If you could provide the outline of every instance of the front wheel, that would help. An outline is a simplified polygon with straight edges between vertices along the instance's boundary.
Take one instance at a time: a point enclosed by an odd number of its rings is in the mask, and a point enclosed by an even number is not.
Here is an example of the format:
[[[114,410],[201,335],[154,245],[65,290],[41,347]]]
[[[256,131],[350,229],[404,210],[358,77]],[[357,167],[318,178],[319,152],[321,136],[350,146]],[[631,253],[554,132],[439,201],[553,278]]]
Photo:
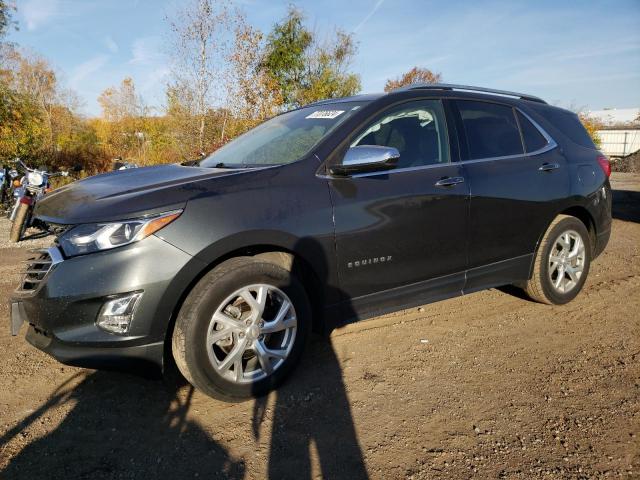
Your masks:
[[[311,310],[303,285],[291,272],[279,265],[250,257],[241,257],[226,261],[204,276],[188,295],[177,317],[172,340],[172,350],[178,368],[188,381],[208,395],[225,401],[264,395],[278,386],[298,363],[310,332]]]
[[[559,305],[573,300],[581,290],[589,273],[591,258],[591,248],[589,234],[583,222],[573,216],[559,215],[550,225],[541,242],[536,253],[532,277],[527,283],[526,292],[533,299],[542,303]]]
[[[28,226],[30,214],[31,206],[24,203],[20,203],[16,212],[13,222],[10,234],[10,240],[13,242],[19,242],[23,238],[25,233]]]

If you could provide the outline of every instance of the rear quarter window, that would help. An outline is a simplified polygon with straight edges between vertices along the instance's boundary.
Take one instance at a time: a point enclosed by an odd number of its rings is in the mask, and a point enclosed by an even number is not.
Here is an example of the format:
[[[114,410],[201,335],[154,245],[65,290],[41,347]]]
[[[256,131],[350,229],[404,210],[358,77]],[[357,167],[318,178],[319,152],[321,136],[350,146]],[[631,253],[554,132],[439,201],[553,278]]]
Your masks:
[[[553,126],[559,130],[574,143],[587,148],[596,149],[596,147],[588,133],[575,113],[554,108],[548,108],[550,109],[538,110]]]

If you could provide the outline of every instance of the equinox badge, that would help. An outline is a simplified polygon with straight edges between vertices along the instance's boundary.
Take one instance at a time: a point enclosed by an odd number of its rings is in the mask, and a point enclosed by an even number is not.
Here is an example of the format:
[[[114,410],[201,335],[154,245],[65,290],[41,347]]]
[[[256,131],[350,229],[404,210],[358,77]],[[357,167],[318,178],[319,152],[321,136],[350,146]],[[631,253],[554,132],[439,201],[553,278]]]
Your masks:
[[[369,258],[355,261],[351,262],[348,262],[347,267],[351,269],[351,268],[355,268],[363,266],[368,265],[391,262],[393,257],[389,255],[390,256],[385,256]]]

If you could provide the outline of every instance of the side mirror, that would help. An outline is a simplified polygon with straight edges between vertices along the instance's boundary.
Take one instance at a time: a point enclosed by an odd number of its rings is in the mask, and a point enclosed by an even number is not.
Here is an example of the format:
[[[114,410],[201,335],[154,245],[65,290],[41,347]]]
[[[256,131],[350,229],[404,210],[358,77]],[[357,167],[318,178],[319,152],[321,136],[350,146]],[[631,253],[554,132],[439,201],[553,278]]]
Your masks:
[[[358,173],[389,170],[395,167],[400,156],[399,152],[396,148],[390,147],[380,146],[363,145],[349,148],[341,164],[334,165],[330,167],[330,174],[338,176],[348,176],[352,174]]]

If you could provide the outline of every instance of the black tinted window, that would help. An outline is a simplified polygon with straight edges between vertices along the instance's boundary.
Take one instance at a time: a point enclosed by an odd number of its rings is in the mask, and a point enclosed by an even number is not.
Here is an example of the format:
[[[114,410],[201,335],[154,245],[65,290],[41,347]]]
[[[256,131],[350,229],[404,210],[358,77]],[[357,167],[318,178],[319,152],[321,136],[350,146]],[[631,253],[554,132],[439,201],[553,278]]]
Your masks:
[[[485,102],[465,101],[456,101],[461,116],[467,140],[469,159],[479,159],[524,154],[520,134],[512,108],[507,106]]]
[[[517,112],[518,120],[522,131],[526,152],[534,152],[543,148],[547,145],[548,142],[535,126],[523,115],[519,112]]]
[[[442,102],[434,100],[426,100],[417,102],[409,102],[393,108],[383,114],[357,135],[351,146],[373,145],[393,147],[399,150],[400,158],[396,168],[403,168],[449,162],[449,153],[446,126]]]
[[[543,110],[537,110],[558,129],[572,141],[577,144],[589,148],[596,148],[591,138],[585,128],[584,128],[577,115],[571,112],[555,108],[546,108]]]

